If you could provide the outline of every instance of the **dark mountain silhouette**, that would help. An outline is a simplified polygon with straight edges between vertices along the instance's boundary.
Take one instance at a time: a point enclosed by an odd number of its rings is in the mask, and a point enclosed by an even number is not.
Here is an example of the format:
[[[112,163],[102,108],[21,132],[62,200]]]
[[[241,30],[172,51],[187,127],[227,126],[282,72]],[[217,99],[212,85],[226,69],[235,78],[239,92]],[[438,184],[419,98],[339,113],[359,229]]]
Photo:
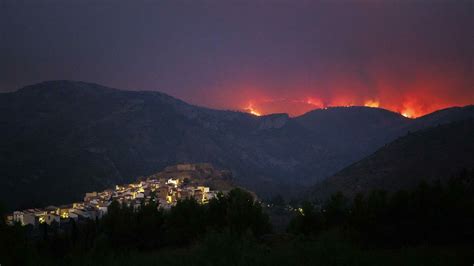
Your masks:
[[[83,192],[98,190],[117,183],[126,183],[139,176],[145,176],[161,170],[166,166],[186,162],[208,162],[219,168],[231,170],[236,183],[256,192],[263,197],[273,193],[281,193],[287,196],[329,176],[346,166],[368,155],[384,144],[409,131],[474,116],[473,106],[443,110],[425,118],[413,120],[383,109],[362,107],[334,108],[316,110],[295,118],[280,114],[257,117],[243,112],[215,110],[194,106],[159,92],[117,90],[90,83],[67,81],[50,81],[26,87],[15,92],[0,94],[0,200],[12,207],[42,205],[52,203],[57,204],[81,198]]]
[[[310,195],[315,198],[325,198],[331,194],[340,191],[349,196],[353,196],[359,192],[366,192],[372,189],[381,189],[389,191],[396,191],[400,189],[408,189],[414,187],[423,181],[430,183],[438,180],[442,182],[450,178],[458,176],[464,171],[474,169],[474,118],[442,125],[410,133],[386,145],[371,155],[344,169],[315,187]]]

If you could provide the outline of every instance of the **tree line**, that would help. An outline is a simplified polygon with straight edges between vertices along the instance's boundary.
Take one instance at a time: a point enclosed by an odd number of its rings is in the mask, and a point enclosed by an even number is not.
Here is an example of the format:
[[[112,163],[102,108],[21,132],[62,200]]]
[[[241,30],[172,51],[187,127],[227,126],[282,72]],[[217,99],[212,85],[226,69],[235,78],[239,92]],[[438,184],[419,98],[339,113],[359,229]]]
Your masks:
[[[221,193],[204,205],[191,198],[178,201],[170,210],[164,210],[154,203],[143,205],[137,211],[129,206],[113,201],[108,209],[108,213],[100,220],[87,220],[77,224],[73,219],[66,230],[59,229],[42,223],[38,229],[32,229],[37,237],[31,239],[32,228],[18,226],[6,226],[3,218],[0,226],[1,239],[0,254],[11,259],[12,264],[19,265],[29,258],[24,256],[26,251],[39,254],[46,257],[60,258],[73,254],[87,253],[92,250],[105,251],[113,250],[119,252],[123,250],[153,250],[172,247],[181,247],[190,245],[210,232],[225,232],[236,238],[244,236],[258,237],[271,232],[271,226],[268,215],[263,212],[261,206],[250,193],[238,188],[232,190],[225,195]]]
[[[298,265],[329,264],[352,264],[355,258],[365,261],[364,265],[389,265],[386,258],[392,258],[382,250],[402,250],[406,247],[431,246],[449,247],[454,250],[449,257],[430,249],[426,256],[430,258],[439,258],[438,262],[465,259],[459,255],[458,245],[472,247],[474,242],[474,192],[473,187],[474,171],[466,171],[445,183],[437,182],[432,184],[422,183],[417,188],[390,193],[374,189],[366,195],[360,194],[351,199],[340,193],[333,194],[326,202],[304,202],[296,206],[297,212],[292,212],[292,217],[285,234],[273,234],[269,217],[258,201],[249,193],[241,189],[235,189],[226,194],[220,194],[203,206],[192,199],[181,200],[169,210],[160,209],[156,204],[143,205],[137,210],[114,201],[109,207],[108,212],[101,220],[89,220],[78,223],[73,222],[64,230],[43,224],[36,230],[18,225],[8,227],[2,218],[0,222],[0,264],[5,265],[35,265],[66,264],[115,265],[123,260],[124,265],[143,260],[142,265],[148,265],[155,260],[156,252],[165,257],[170,254],[169,264],[180,265],[175,252],[197,265],[242,265],[289,265],[294,263]],[[110,262],[95,262],[96,258],[107,255],[112,256]],[[279,197],[277,201],[282,206],[285,201]],[[214,263],[209,264],[209,255],[213,257]],[[424,255],[414,251],[414,257]],[[382,254],[374,256],[373,250]]]
[[[398,247],[412,245],[470,244],[474,243],[474,171],[464,171],[444,184],[438,181],[432,184],[422,182],[415,188],[411,190],[401,190],[392,194],[382,190],[372,190],[366,195],[359,193],[352,199],[347,198],[341,193],[337,193],[331,196],[329,200],[320,205],[308,202],[303,203],[299,212],[291,222],[288,228],[288,232],[304,235],[310,237],[316,237],[324,231],[333,230],[339,230],[346,237],[364,246],[381,247]]]

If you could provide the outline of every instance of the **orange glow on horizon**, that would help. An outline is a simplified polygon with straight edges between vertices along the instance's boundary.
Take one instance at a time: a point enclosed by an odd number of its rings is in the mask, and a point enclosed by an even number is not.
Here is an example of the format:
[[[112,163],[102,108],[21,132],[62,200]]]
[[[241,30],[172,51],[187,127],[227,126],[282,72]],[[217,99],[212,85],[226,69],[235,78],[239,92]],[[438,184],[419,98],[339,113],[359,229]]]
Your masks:
[[[254,108],[252,103],[249,103],[247,107],[244,110],[249,113],[256,116],[260,116],[263,115]]]
[[[379,101],[375,100],[368,100],[364,102],[364,106],[368,107],[377,108],[381,105],[380,104]]]
[[[425,115],[421,113],[414,108],[408,107],[406,107],[399,113],[403,116],[407,118],[415,118]]]
[[[307,97],[307,100],[269,100],[267,99],[263,101],[251,100],[252,103],[241,109],[242,110],[253,115],[258,116],[266,115],[274,113],[285,113],[285,112],[294,117],[316,109],[326,109],[329,107],[340,107],[363,106],[373,108],[381,108],[393,111],[398,113],[405,117],[413,119],[425,115],[434,111],[456,105],[436,105],[436,108],[426,108],[421,105],[417,105],[417,101],[406,101],[398,105],[392,104],[384,105],[378,100],[367,100],[362,102],[352,101],[345,99],[335,100],[328,104],[327,104],[320,100],[315,100],[316,98]]]
[[[250,113],[256,116],[261,116],[261,114],[259,112],[252,110],[251,109]]]
[[[314,106],[318,108],[324,108],[324,104],[321,100],[317,99],[316,99],[309,97],[306,102],[308,104]]]
[[[404,111],[400,114],[403,116],[407,118],[414,118],[414,117],[411,111],[409,110],[405,110],[407,111]]]
[[[267,84],[265,80],[260,81],[244,82],[239,81],[229,84],[229,90],[220,91],[219,104],[221,108],[233,108],[257,115],[265,115],[277,113],[286,113],[293,117],[298,116],[315,109],[321,109],[331,107],[363,106],[375,108],[381,108],[395,112],[409,118],[417,118],[441,109],[458,106],[474,105],[473,79],[465,76],[461,70],[449,69],[426,66],[405,72],[393,72],[381,67],[374,66],[368,68],[363,79],[358,75],[349,72],[329,71],[327,75],[319,80],[314,80],[312,84],[295,79],[283,84]]]

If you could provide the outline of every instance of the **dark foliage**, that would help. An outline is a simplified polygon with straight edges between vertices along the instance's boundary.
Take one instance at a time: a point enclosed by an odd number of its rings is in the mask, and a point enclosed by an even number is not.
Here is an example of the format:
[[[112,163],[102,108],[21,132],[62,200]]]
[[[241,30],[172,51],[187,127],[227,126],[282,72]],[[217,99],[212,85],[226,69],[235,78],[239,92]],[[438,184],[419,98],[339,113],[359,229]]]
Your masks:
[[[373,191],[366,196],[361,194],[350,200],[339,193],[332,196],[330,200],[321,206],[304,202],[288,228],[290,235],[280,234],[268,235],[270,228],[268,218],[259,205],[247,192],[237,189],[225,195],[220,195],[205,205],[199,205],[193,200],[179,201],[176,206],[167,211],[161,210],[154,205],[148,205],[134,211],[115,202],[110,206],[108,214],[101,220],[72,224],[66,232],[60,232],[53,226],[45,227],[35,236],[35,230],[25,227],[0,225],[0,258],[3,265],[279,265],[465,265],[472,262],[474,207],[472,188],[474,172],[463,172],[460,177],[445,184],[420,184],[416,189],[389,194],[382,191]]]
[[[302,210],[292,221],[288,228],[289,232],[313,237],[318,235],[323,231],[336,228],[342,231],[349,238],[366,246],[381,247],[399,247],[409,245],[438,245],[458,243],[470,244],[474,243],[474,196],[472,192],[472,186],[474,178],[474,171],[464,171],[458,177],[450,179],[445,185],[438,182],[431,184],[423,182],[413,190],[407,191],[403,190],[390,194],[384,191],[378,190],[371,191],[368,195],[358,194],[351,201],[340,193],[335,194],[324,204],[319,209],[309,203],[302,204]]]
[[[257,237],[270,232],[271,226],[267,215],[263,213],[259,203],[254,200],[251,194],[241,189],[234,189],[226,195],[221,194],[206,205],[200,205],[193,199],[187,199],[180,201],[168,211],[164,211],[154,204],[142,205],[138,210],[134,210],[130,207],[114,202],[109,206],[108,214],[100,220],[94,221],[89,220],[76,223],[73,219],[66,230],[44,224],[28,233],[25,227],[0,224],[1,237],[0,242],[1,254],[11,259],[5,262],[17,262],[26,263],[20,254],[24,252],[36,253],[48,258],[56,258],[67,261],[70,256],[95,252],[120,251],[127,252],[131,250],[146,251],[172,247],[188,246],[211,232],[226,232],[237,238],[246,237]]]

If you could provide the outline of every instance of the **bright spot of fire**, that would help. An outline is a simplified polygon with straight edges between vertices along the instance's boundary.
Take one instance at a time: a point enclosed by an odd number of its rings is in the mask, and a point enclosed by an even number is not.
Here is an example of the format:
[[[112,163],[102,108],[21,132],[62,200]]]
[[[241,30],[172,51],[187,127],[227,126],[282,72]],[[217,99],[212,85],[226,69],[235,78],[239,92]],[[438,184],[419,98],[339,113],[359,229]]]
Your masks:
[[[422,99],[414,96],[406,97],[397,101],[390,101],[390,99],[382,99],[378,97],[365,98],[365,100],[360,100],[355,97],[348,96],[346,97],[333,97],[327,100],[313,96],[297,98],[280,98],[272,99],[267,98],[263,99],[255,98],[251,98],[243,103],[247,103],[241,110],[256,116],[260,116],[270,114],[284,112],[288,113],[290,116],[295,117],[316,109],[324,109],[332,107],[340,107],[363,106],[373,108],[382,108],[399,113],[405,117],[413,119],[443,108],[449,107],[449,104],[440,104],[435,102],[436,98],[431,97],[429,100],[434,103],[427,104],[423,101],[427,101],[426,97]]]
[[[401,115],[405,116],[403,117],[411,118],[415,118],[415,116],[412,110],[409,109],[405,109],[405,110],[401,112]]]
[[[254,110],[250,110],[250,113],[256,116],[260,116],[262,115],[258,112]]]
[[[256,110],[250,102],[247,107],[246,109],[245,107],[245,111],[253,115],[257,116],[261,116],[261,113]]]
[[[377,108],[381,105],[380,104],[379,101],[375,100],[368,100],[364,102],[364,106],[368,107]]]

